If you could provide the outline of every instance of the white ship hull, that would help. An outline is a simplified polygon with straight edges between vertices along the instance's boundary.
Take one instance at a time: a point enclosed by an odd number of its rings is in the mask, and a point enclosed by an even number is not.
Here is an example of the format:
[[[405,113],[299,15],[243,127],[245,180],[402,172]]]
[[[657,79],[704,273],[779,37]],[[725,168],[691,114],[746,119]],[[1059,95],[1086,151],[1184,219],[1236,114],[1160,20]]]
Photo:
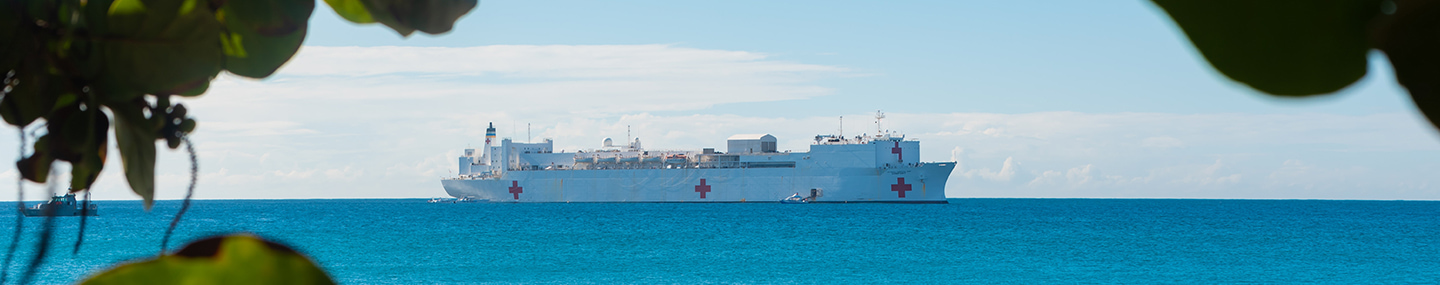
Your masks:
[[[495,179],[442,179],[442,183],[449,196],[467,197],[495,202],[777,202],[796,193],[808,196],[813,188],[821,191],[813,202],[819,203],[876,202],[901,203],[946,203],[944,191],[946,181],[955,163],[924,163],[917,166],[882,168],[830,168],[820,169],[809,167],[787,168],[723,168],[566,170],[510,171]]]
[[[699,150],[646,150],[637,138],[624,145],[614,145],[611,139],[604,139],[604,148],[573,152],[554,152],[552,140],[522,143],[503,138],[498,146],[491,145],[496,133],[492,125],[486,132],[485,147],[479,151],[467,148],[458,160],[458,177],[441,180],[445,191],[453,197],[496,202],[777,202],[797,194],[804,198],[796,202],[837,203],[876,202],[895,203],[945,203],[945,185],[955,162],[918,162],[919,142],[888,133],[851,137],[818,135],[808,152],[779,151],[776,137],[766,134],[736,135],[728,138],[725,153],[711,148]],[[877,113],[877,121],[884,118]]]

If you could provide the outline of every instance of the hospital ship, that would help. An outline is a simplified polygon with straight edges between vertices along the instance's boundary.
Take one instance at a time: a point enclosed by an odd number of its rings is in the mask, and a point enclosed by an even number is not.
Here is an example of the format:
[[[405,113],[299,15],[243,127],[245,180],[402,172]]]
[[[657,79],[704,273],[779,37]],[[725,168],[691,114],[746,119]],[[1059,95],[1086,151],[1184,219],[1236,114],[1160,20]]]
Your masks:
[[[507,138],[494,143],[496,130],[492,123],[486,131],[485,145],[480,150],[466,149],[458,159],[458,176],[441,180],[446,193],[459,199],[498,202],[694,202],[704,203],[776,202],[799,194],[807,203],[945,203],[945,184],[956,162],[922,162],[919,158],[919,142],[888,131],[851,137],[840,135],[816,135],[807,152],[777,151],[777,137],[767,134],[742,134],[729,137],[724,152],[709,148],[694,150],[646,150],[638,138],[618,144],[607,138],[599,149],[555,153],[551,139],[534,142],[517,142]]]

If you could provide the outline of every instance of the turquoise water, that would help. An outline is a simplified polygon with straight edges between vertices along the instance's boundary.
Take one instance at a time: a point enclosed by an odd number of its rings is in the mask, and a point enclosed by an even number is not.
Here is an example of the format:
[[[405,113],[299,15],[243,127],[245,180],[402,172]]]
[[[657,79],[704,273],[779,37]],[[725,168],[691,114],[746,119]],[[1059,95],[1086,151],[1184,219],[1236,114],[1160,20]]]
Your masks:
[[[180,244],[209,235],[239,231],[255,233],[288,244],[313,258],[343,284],[509,283],[1237,283],[1436,283],[1440,278],[1440,202],[1354,201],[1115,199],[952,199],[948,205],[850,204],[430,204],[418,199],[376,199],[368,200],[197,200],[172,242]],[[56,242],[38,283],[69,283],[115,262],[148,256],[158,251],[160,238],[179,202],[162,201],[148,214],[134,201],[101,201],[101,217],[92,217],[80,255],[71,255],[77,219],[57,218]],[[41,219],[28,218],[23,253],[29,254]],[[0,237],[8,243],[13,228],[8,226]],[[10,225],[15,215],[5,214],[0,221]],[[21,267],[12,264],[12,277]]]

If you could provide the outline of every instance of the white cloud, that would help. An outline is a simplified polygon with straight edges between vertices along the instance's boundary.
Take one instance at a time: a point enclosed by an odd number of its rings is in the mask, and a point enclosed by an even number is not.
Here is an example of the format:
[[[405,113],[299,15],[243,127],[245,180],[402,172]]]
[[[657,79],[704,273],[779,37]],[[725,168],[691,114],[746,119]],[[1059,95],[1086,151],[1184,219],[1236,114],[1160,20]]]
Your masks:
[[[993,181],[1011,181],[1016,174],[1018,168],[1017,164],[1012,157],[1007,157],[1001,165],[999,171],[988,168],[970,169],[959,167],[964,164],[959,164],[957,159],[957,167],[952,175],[956,175],[967,178],[976,177]]]
[[[337,180],[348,180],[352,181],[364,175],[365,170],[357,169],[353,169],[349,164],[342,169],[328,169],[324,171],[326,178]]]
[[[841,67],[783,62],[752,52],[692,49],[663,45],[631,46],[497,46],[466,48],[353,48],[307,47],[273,79],[259,81],[225,76],[216,82],[207,96],[183,100],[200,123],[194,138],[201,159],[198,198],[428,197],[445,195],[437,179],[453,174],[460,149],[481,145],[485,124],[495,122],[501,136],[524,140],[526,123],[533,123],[533,138],[554,138],[557,148],[571,151],[595,147],[606,137],[623,139],[628,129],[651,149],[723,148],[724,138],[737,133],[772,133],[780,139],[780,148],[804,152],[815,134],[834,132],[835,117],[793,117],[717,114],[705,109],[717,104],[815,98],[832,92],[812,80],[855,75]],[[1281,115],[1045,112],[1016,114],[890,112],[884,128],[902,131],[922,142],[921,159],[957,161],[946,191],[951,197],[1187,197],[1440,199],[1440,184],[1429,179],[1440,166],[1440,145],[1429,126],[1413,114],[1285,114]],[[161,148],[156,195],[168,199],[179,198],[189,178],[185,153]],[[131,199],[118,159],[112,155],[97,185],[97,199]],[[845,129],[873,129],[865,120],[850,121]],[[872,114],[833,114],[865,118]],[[663,115],[689,110],[694,115]]]
[[[273,171],[272,174],[277,177],[283,178],[298,179],[304,179],[309,178],[315,174],[319,170],[313,169],[301,171],[300,170],[280,171]]]
[[[830,94],[833,90],[808,83],[816,79],[851,75],[846,68],[770,60],[767,55],[753,52],[693,49],[664,45],[591,45],[509,46],[502,45],[459,48],[423,47],[305,47],[271,79],[260,81],[229,76],[219,77],[205,97],[232,97],[228,100],[196,100],[193,104],[204,107],[253,110],[266,107],[285,107],[268,111],[278,113],[319,113],[375,116],[458,115],[502,105],[506,111],[528,114],[619,114],[650,111],[696,110],[719,104],[803,99]],[[355,101],[383,102],[388,109],[358,109]],[[270,106],[278,100],[308,103],[294,106]]]
[[[448,76],[463,75],[495,75],[526,78],[687,78],[762,77],[766,75],[787,73],[798,74],[813,72],[844,72],[845,68],[767,60],[768,55],[754,52],[698,49],[678,47],[671,45],[492,45],[473,47],[325,47],[309,46],[303,47],[300,54],[280,72],[284,75],[320,76],[370,76],[386,74],[428,74]],[[783,78],[771,78],[770,80],[790,80]]]
[[[1413,114],[1338,115],[1330,114],[1295,114],[1285,115],[1125,113],[1095,114],[1065,112],[1015,114],[952,113],[948,114],[890,114],[895,129],[905,130],[923,141],[926,153],[963,162],[951,180],[948,195],[966,197],[1159,197],[1348,198],[1440,199],[1440,190],[1430,184],[1427,171],[1433,172],[1440,164],[1415,162],[1440,158],[1440,148],[1431,128]],[[993,170],[972,166],[975,161],[1024,160],[1026,168],[1014,174],[1034,178],[1020,180],[1023,184],[999,183],[976,174]],[[1294,156],[1325,160],[1330,167],[1325,171],[1269,168]],[[937,145],[942,148],[931,153],[928,147]]]
[[[1188,175],[1176,182],[1184,184],[1194,184],[1203,186],[1212,184],[1221,185],[1238,183],[1241,176],[1240,174],[1228,174],[1218,173],[1224,165],[1221,160],[1217,159],[1214,164],[1205,167]]]
[[[1440,185],[1429,181],[1434,164],[1392,163],[1397,159],[1440,158],[1440,147],[1428,139],[1417,139],[1407,132],[1372,130],[1404,124],[1403,116],[1383,115],[1351,116],[1317,115],[1208,115],[1037,113],[1008,115],[956,113],[938,114],[891,113],[890,128],[907,131],[922,142],[922,159],[929,161],[950,160],[958,162],[946,191],[952,197],[1187,197],[1440,199]],[[195,138],[202,155],[199,198],[410,197],[443,196],[437,179],[453,174],[455,158],[462,148],[479,146],[485,121],[492,121],[481,112],[465,123],[453,123],[444,118],[398,122],[351,117],[361,127],[309,128],[316,132],[288,132],[259,136],[229,135],[203,129]],[[671,116],[637,113],[619,116],[572,116],[561,121],[534,125],[534,138],[555,138],[557,148],[569,150],[597,147],[604,137],[623,138],[627,127],[651,149],[693,149],[723,146],[723,140],[731,134],[766,132],[780,137],[780,148],[805,152],[813,135],[834,129],[832,117],[776,118],[704,114]],[[161,151],[159,185],[161,198],[178,198],[188,178],[183,152]],[[117,159],[112,159],[100,181],[100,198],[111,199],[134,197],[125,190]],[[1145,148],[1139,142],[1148,137],[1170,137],[1187,141],[1185,148]],[[524,131],[503,123],[497,124],[503,137],[524,138]],[[978,130],[1004,128],[1008,137],[961,131],[967,124]],[[1288,141],[1281,155],[1256,151],[1273,148],[1276,140]],[[286,127],[333,124],[323,121],[274,125]],[[1293,122],[1308,122],[1315,126],[1292,132]],[[1344,159],[1357,154],[1376,157],[1373,161]],[[1235,132],[1235,125],[1261,131]]]
[[[1158,148],[1164,148],[1183,147],[1184,143],[1179,139],[1171,137],[1148,137],[1141,141],[1141,147]]]
[[[242,136],[271,136],[278,135],[311,134],[316,133],[315,130],[300,128],[300,124],[296,122],[280,121],[260,121],[248,122],[226,121],[217,121],[215,122],[206,122],[206,128],[214,130],[214,132],[227,135]]]

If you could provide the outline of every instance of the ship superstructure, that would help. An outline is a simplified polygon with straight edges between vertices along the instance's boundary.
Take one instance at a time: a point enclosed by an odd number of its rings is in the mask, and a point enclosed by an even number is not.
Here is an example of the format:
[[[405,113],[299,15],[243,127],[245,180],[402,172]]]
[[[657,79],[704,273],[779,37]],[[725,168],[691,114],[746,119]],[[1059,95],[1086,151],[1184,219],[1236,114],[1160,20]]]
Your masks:
[[[807,152],[778,151],[776,137],[768,134],[742,134],[728,137],[724,153],[708,148],[697,150],[646,150],[637,138],[618,145],[607,138],[597,150],[555,153],[551,139],[534,142],[516,142],[507,138],[492,146],[495,130],[492,123],[487,130],[486,146],[477,151],[468,148],[458,160],[459,176],[441,180],[446,192],[454,197],[502,202],[777,202],[798,193],[808,202],[821,203],[887,202],[892,203],[945,203],[945,184],[955,162],[919,162],[919,141],[905,139],[903,135],[888,132],[850,137],[838,135],[817,135]]]

